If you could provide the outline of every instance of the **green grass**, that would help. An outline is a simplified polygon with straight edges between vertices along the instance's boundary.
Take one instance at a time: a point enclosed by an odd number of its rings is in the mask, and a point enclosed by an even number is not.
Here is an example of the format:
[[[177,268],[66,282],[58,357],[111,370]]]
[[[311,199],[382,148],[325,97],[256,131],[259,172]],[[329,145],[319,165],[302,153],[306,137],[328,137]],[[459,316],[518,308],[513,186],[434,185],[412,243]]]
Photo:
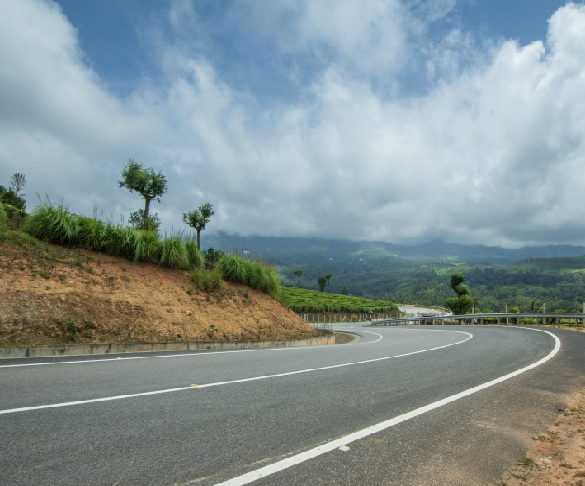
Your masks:
[[[353,256],[357,256],[366,258],[385,257],[392,257],[396,255],[388,251],[384,248],[371,243],[363,243],[361,248],[353,253]]]
[[[241,283],[277,298],[280,290],[280,278],[275,267],[260,258],[250,257],[244,258],[236,249],[232,255],[224,254],[212,272],[202,272],[197,270],[203,266],[204,260],[194,240],[184,242],[179,234],[164,239],[154,232],[137,230],[109,224],[96,219],[77,215],[71,212],[62,204],[52,204],[47,201],[38,206],[26,219],[26,231],[33,237],[39,240],[70,247],[98,251],[113,256],[120,256],[136,262],[153,262],[167,268],[192,271],[192,278],[197,288],[208,291],[220,288],[222,280]],[[3,232],[1,238],[8,232]]]
[[[333,294],[304,289],[293,287],[283,287],[280,294],[282,302],[296,312],[338,312],[367,313],[370,309],[375,312],[386,312],[397,308],[397,304],[387,301],[366,299],[339,294]]]
[[[0,233],[5,232],[8,228],[8,219],[7,214],[2,203],[0,203]]]
[[[164,267],[183,270],[190,270],[203,265],[203,259],[194,241],[183,242],[180,236],[172,236],[168,238],[161,238],[158,233],[131,229],[119,226],[114,226],[96,219],[77,215],[71,212],[62,204],[52,204],[47,201],[36,207],[26,220],[26,231],[34,237],[40,240],[64,246],[98,251],[113,256],[120,256],[136,262],[146,262],[157,263]]]
[[[254,289],[270,295],[274,298],[278,296],[280,289],[280,277],[277,272],[275,267],[270,265],[266,262],[259,258],[250,257],[245,258],[236,252],[235,254],[224,254],[217,263],[216,268],[222,272],[224,280],[232,282],[242,283]]]

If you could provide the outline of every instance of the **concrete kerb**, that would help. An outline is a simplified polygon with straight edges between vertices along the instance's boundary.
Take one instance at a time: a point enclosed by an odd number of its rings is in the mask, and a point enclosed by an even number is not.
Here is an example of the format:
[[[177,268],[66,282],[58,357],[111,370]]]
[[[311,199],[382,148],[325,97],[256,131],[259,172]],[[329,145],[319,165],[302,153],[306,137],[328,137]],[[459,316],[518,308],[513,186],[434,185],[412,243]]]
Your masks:
[[[322,345],[330,345],[335,344],[335,334],[330,334],[320,337],[291,340],[247,341],[174,342],[152,343],[104,344],[75,344],[53,345],[23,346],[6,346],[0,347],[0,359],[35,357],[81,356],[86,355],[133,353],[161,351],[206,350],[239,349],[307,346]]]

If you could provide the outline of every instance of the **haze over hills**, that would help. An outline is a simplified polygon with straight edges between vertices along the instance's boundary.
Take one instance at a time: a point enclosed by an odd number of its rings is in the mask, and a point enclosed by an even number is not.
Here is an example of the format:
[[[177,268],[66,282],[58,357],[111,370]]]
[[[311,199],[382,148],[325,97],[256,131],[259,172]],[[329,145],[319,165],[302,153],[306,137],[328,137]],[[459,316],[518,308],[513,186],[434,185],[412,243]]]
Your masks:
[[[296,258],[314,257],[335,258],[343,257],[374,258],[396,258],[411,262],[420,262],[429,260],[476,263],[480,262],[506,266],[527,258],[573,257],[585,255],[585,246],[561,245],[534,246],[517,249],[478,245],[469,246],[437,240],[411,246],[375,241],[356,241],[316,238],[286,237],[240,236],[220,232],[213,234],[205,234],[201,240],[204,248],[225,249],[238,248],[264,257],[277,265],[288,263]]]

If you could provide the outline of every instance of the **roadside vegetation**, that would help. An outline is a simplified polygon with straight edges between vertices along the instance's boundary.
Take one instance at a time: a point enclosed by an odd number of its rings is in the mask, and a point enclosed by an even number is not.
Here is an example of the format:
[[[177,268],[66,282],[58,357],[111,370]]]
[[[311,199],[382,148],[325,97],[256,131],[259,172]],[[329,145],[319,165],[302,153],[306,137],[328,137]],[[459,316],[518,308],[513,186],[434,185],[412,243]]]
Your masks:
[[[24,196],[20,191],[25,181],[23,174],[15,174],[9,190],[0,185],[0,270],[6,278],[5,290],[0,299],[0,346],[75,343],[125,343],[215,340],[257,340],[313,337],[320,334],[279,303],[280,278],[275,267],[263,259],[235,249],[227,253],[209,248],[201,253],[197,242],[214,212],[209,202],[184,215],[186,223],[197,231],[197,239],[178,232],[169,236],[160,233],[158,215],[150,213],[149,202],[160,199],[166,190],[164,175],[131,162],[119,184],[144,197],[145,207],[133,213],[126,226],[92,217],[73,213],[64,203],[53,204],[48,198],[27,214]],[[157,178],[160,187],[143,187],[150,176]]]
[[[222,281],[240,283],[278,299],[280,288],[280,278],[275,267],[263,259],[234,250],[232,255],[210,249],[202,253],[200,249],[201,232],[214,214],[212,205],[207,203],[183,215],[184,222],[196,231],[196,238],[187,237],[183,232],[163,237],[159,231],[160,221],[157,214],[150,214],[150,202],[159,200],[168,190],[164,174],[130,160],[122,173],[122,180],[118,181],[120,187],[139,194],[145,199],[144,208],[131,214],[128,226],[118,225],[99,219],[75,214],[62,202],[55,204],[47,200],[40,203],[30,214],[26,214],[24,194],[19,194],[26,182],[24,175],[14,174],[9,188],[0,185],[0,225],[1,241],[9,240],[16,243],[25,241],[36,247],[42,241],[65,247],[96,251],[101,254],[125,258],[136,263],[154,263],[166,268],[190,272],[196,289],[208,292],[221,288]]]

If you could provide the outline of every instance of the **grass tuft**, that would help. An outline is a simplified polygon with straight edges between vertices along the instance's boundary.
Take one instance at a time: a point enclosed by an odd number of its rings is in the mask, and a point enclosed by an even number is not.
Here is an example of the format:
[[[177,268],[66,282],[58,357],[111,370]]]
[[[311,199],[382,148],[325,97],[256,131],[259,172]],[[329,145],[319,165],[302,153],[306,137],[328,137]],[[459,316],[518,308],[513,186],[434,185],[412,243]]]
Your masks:
[[[242,283],[254,289],[270,295],[274,298],[279,294],[280,288],[280,279],[275,267],[271,266],[264,261],[259,259],[250,258],[246,259],[242,256],[237,254],[223,254],[217,264],[217,268],[221,270],[224,280],[232,282]]]
[[[76,242],[79,229],[76,215],[70,212],[62,203],[54,205],[47,201],[36,207],[26,220],[26,228],[27,232],[36,238],[60,245],[65,245],[69,246]]]

